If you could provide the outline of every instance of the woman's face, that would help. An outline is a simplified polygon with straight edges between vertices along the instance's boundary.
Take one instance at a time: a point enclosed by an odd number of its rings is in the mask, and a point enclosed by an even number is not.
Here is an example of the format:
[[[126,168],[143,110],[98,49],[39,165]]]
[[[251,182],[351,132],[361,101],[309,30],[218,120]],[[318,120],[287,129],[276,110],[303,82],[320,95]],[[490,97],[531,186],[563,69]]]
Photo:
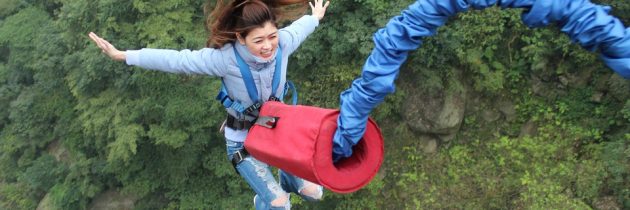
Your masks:
[[[260,58],[264,60],[271,60],[272,56],[277,48],[278,44],[278,30],[276,26],[270,22],[266,22],[263,27],[259,27],[254,29],[250,31],[244,39],[240,36],[238,36],[239,42],[247,47],[250,53],[251,53],[255,56]]]

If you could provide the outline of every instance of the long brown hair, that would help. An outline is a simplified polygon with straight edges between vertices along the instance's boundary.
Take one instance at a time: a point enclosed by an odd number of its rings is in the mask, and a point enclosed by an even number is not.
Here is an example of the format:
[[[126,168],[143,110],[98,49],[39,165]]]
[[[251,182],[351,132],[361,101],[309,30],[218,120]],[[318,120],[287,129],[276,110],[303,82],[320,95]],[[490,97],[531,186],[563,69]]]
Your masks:
[[[240,34],[244,38],[253,28],[262,27],[265,23],[270,21],[274,24],[287,20],[291,20],[304,13],[307,7],[308,0],[229,0],[229,4],[222,0],[216,0],[216,4],[214,4],[214,8],[210,14],[208,14],[212,7],[209,0],[204,7],[204,11],[207,15],[206,24],[206,29],[211,32],[207,42],[207,47],[220,48],[227,43],[232,42],[236,40],[236,34]]]

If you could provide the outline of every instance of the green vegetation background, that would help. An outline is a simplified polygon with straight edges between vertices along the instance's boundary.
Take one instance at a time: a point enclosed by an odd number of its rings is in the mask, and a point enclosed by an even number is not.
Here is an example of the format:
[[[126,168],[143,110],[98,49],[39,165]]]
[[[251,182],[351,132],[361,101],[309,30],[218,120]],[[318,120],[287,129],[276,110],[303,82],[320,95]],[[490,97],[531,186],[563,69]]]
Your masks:
[[[158,48],[197,49],[204,46],[207,34],[204,28],[203,0],[0,0],[0,209],[35,209],[44,196],[49,195],[51,209],[87,209],[94,198],[105,190],[114,189],[135,200],[136,209],[251,209],[253,193],[233,171],[225,155],[224,141],[217,131],[226,113],[214,99],[220,80],[203,76],[177,75],[144,70],[109,60],[91,43],[86,34],[93,31],[112,42],[120,49]],[[399,81],[400,87],[372,115],[383,128],[386,144],[386,158],[381,173],[364,189],[348,196],[326,192],[324,202],[312,204],[293,199],[294,208],[302,209],[591,209],[607,198],[620,208],[630,209],[630,91],[627,80],[615,84],[620,97],[605,97],[597,104],[590,100],[598,85],[612,74],[594,54],[575,45],[554,26],[531,30],[520,22],[520,10],[493,9],[473,11],[455,17],[410,58],[400,73],[407,79]],[[338,107],[338,96],[360,73],[361,67],[372,48],[371,35],[412,0],[345,0],[333,1],[325,20],[291,58],[289,77],[298,84],[302,104],[333,108]],[[508,123],[486,124],[475,114],[467,114],[456,138],[430,154],[423,153],[416,136],[406,125],[400,107],[412,93],[404,87],[450,89],[449,81],[459,73],[466,75],[473,93],[488,98],[510,98],[516,105],[517,119]],[[590,72],[594,82],[570,88],[562,96],[544,97],[531,94],[530,75],[545,75],[549,77],[576,72]],[[602,0],[596,2],[613,6],[614,14],[628,25],[630,18],[630,2],[618,0]],[[518,137],[519,127],[531,119],[539,125],[538,136]]]

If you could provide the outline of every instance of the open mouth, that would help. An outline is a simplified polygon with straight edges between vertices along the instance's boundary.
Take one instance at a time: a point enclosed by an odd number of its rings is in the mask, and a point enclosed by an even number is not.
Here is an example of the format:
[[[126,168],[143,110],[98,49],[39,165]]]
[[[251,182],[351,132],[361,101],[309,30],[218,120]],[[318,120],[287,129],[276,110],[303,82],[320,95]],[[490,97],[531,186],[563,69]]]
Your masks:
[[[266,58],[268,58],[272,56],[273,51],[263,51],[260,53],[261,57]]]

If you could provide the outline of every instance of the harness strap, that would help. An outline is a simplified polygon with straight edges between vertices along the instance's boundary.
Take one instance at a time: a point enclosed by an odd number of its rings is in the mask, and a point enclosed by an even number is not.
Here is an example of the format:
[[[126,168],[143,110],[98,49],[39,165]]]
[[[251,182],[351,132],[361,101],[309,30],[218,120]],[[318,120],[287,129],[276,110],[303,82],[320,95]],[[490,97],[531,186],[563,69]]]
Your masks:
[[[297,105],[298,99],[298,93],[293,82],[289,81],[286,82],[285,88],[282,95],[285,96],[289,88],[290,89],[292,90],[292,103],[293,105]]]
[[[234,46],[235,57],[239,65],[239,69],[243,80],[245,84],[250,98],[254,103],[259,101],[258,95],[258,91],[252,75],[249,67],[243,59],[238,52]],[[282,70],[282,51],[279,45],[276,54],[275,68],[273,77],[272,82],[272,89],[271,96],[275,97],[281,78]]]
[[[235,56],[244,82],[245,84],[250,98],[254,103],[248,107],[244,107],[241,103],[230,98],[222,78],[222,85],[221,90],[215,99],[218,99],[225,108],[233,109],[240,114],[253,115],[257,115],[256,111],[262,106],[262,101],[258,97],[258,91],[249,67],[234,47]],[[279,86],[282,74],[282,50],[279,46],[276,55],[276,60],[275,69],[272,81],[272,90],[270,98],[267,100],[280,101],[280,99],[276,97],[276,93]],[[283,91],[282,96],[285,95],[289,86],[293,91],[293,105],[297,104],[297,92],[293,83],[288,81]]]
[[[226,108],[230,108],[238,112],[239,113],[243,113],[247,114],[249,113],[245,113],[246,108],[240,103],[233,101],[229,96],[227,92],[227,90],[224,84],[223,83],[223,78],[222,81],[222,85],[221,90],[217,96],[216,99],[217,100]]]
[[[254,125],[255,121],[242,120],[238,120],[238,119],[228,114],[228,116],[226,120],[225,119],[226,125],[226,126],[235,130],[247,130],[251,128]]]
[[[234,168],[237,174],[240,174],[237,169],[237,165],[241,163],[249,154],[245,148],[242,148],[234,153],[231,160],[232,165]]]
[[[258,91],[252,75],[249,67],[243,59],[239,54],[235,47],[234,46],[234,51],[237,62],[239,66],[239,69],[246,87],[249,96],[251,100],[255,103],[259,101],[258,95]],[[275,80],[275,75],[274,78]]]
[[[279,86],[280,80],[281,80],[282,68],[282,51],[279,45],[278,46],[278,47],[276,55],[276,64],[274,73],[272,81],[272,88],[271,97],[276,97],[276,92]]]

